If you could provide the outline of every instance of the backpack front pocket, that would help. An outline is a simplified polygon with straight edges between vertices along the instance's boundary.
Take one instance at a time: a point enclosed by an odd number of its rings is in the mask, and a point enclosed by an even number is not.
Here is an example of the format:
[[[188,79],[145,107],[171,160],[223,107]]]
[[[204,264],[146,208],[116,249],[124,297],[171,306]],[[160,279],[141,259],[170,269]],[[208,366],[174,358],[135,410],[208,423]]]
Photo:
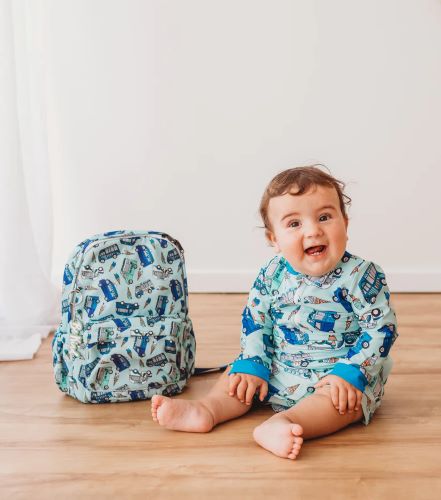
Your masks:
[[[183,334],[186,324],[179,319],[167,318],[160,322],[149,325],[145,317],[131,317],[128,323],[123,325],[116,323],[112,320],[101,322],[90,322],[83,327],[83,341],[77,362],[81,359],[81,364],[78,374],[78,381],[86,390],[98,393],[110,393],[103,398],[111,401],[115,397],[128,397],[133,393],[140,397],[139,391],[149,391],[143,395],[148,398],[148,393],[155,393],[167,386],[175,384],[180,378],[180,371],[179,367]]]

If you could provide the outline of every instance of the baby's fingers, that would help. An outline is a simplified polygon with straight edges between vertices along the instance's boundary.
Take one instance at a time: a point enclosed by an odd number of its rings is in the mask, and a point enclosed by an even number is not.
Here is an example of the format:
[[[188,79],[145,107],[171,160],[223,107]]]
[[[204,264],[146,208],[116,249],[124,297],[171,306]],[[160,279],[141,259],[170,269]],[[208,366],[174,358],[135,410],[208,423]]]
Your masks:
[[[241,377],[235,374],[231,376],[230,375],[229,384],[229,394],[230,396],[234,396],[238,385],[241,379]]]
[[[336,409],[337,411],[339,408],[339,395],[338,386],[334,385],[331,385],[331,396],[332,402],[334,406]]]
[[[255,393],[256,388],[251,384],[249,383],[246,391],[246,395],[245,402],[247,405],[251,405],[252,400]]]
[[[237,398],[240,400],[238,401],[244,402],[246,390],[248,385],[246,380],[244,379],[242,379],[239,384],[237,388]]]
[[[344,388],[340,388],[339,393],[339,410],[340,414],[344,414],[347,408],[348,402],[348,397],[347,390]]]
[[[356,403],[357,397],[357,392],[354,390],[349,390],[348,393],[348,410],[351,414],[353,411]]]
[[[358,411],[358,410],[361,406],[362,394],[364,394],[360,391],[357,391],[357,398],[355,406],[355,410]]]
[[[260,386],[259,393],[259,397],[260,401],[264,401],[264,400],[268,393],[268,385],[266,384],[262,384],[264,385]]]

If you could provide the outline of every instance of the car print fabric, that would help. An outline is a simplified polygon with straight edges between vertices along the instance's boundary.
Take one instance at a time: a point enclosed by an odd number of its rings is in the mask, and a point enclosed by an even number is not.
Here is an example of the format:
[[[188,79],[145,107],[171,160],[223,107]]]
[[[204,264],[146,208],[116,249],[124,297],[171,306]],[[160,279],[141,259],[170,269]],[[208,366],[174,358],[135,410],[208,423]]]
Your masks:
[[[53,339],[52,348],[56,383],[62,391],[83,402],[103,403],[128,401],[151,398],[155,394],[173,395],[180,392],[194,371],[195,339],[191,321],[188,315],[188,292],[183,250],[179,243],[167,234],[156,232],[115,231],[97,235],[80,243],[70,257],[64,271],[62,301],[62,320]]]
[[[242,317],[241,353],[234,362],[230,373],[246,373],[258,376],[269,382],[266,400],[276,412],[287,409],[315,390],[314,385],[326,375],[333,374],[343,378],[363,392],[362,405],[364,416],[364,424],[368,424],[376,409],[380,406],[386,381],[392,367],[389,351],[397,336],[395,314],[390,305],[390,295],[383,270],[377,265],[346,252],[332,272],[320,277],[312,277],[296,272],[284,257],[276,256],[261,270],[251,290]]]

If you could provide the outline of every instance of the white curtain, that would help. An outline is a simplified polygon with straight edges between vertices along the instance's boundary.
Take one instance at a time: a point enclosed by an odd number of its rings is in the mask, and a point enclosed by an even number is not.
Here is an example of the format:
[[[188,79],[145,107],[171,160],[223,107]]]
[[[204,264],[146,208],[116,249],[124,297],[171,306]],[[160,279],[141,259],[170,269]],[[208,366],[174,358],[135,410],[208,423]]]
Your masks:
[[[52,237],[52,208],[46,120],[45,116],[44,19],[43,3],[38,0],[0,0],[0,231],[0,360],[31,359],[38,349],[42,339],[56,326],[58,315],[58,293],[51,281]]]

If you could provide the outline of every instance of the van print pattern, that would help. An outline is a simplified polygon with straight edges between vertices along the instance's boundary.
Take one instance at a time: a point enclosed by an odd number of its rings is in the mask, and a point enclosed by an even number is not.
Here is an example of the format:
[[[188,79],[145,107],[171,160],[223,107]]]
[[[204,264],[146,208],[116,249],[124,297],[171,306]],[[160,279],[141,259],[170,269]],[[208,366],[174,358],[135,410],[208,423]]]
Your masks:
[[[315,390],[313,386],[325,375],[332,374],[342,377],[363,392],[362,405],[366,426],[381,403],[385,385],[392,366],[389,352],[397,336],[396,316],[390,305],[390,294],[384,273],[378,265],[346,252],[334,270],[321,277],[312,277],[296,272],[282,256],[276,256],[260,271],[250,292],[242,317],[241,354],[233,363],[231,373],[247,373],[261,377],[269,383],[267,401],[276,412],[292,406]]]
[[[150,398],[155,394],[173,395],[180,392],[194,371],[195,339],[191,320],[188,315],[188,292],[183,249],[177,240],[164,233],[152,231],[114,231],[97,235],[80,243],[72,253],[64,269],[62,300],[62,320],[55,334],[52,345],[55,380],[62,391],[83,402],[119,402]]]

